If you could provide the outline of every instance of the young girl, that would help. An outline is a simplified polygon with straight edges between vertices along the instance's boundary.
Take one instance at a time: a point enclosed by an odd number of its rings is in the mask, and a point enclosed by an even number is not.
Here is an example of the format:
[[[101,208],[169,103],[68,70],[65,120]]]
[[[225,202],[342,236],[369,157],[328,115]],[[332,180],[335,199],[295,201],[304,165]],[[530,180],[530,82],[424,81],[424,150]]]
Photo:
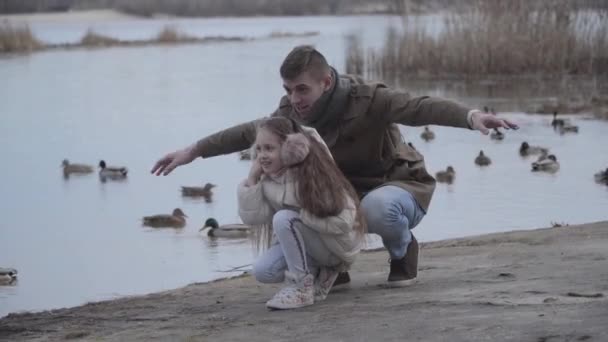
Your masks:
[[[255,144],[256,155],[248,177],[238,186],[239,215],[245,224],[261,225],[267,234],[258,234],[260,240],[272,230],[272,244],[253,265],[253,273],[256,279],[263,283],[277,283],[286,281],[286,285],[265,304],[272,309],[290,309],[306,306],[325,299],[339,272],[349,268],[359,250],[365,230],[365,225],[358,210],[359,202],[355,191],[336,165],[322,140],[315,130],[305,131],[294,122],[286,118],[276,117],[263,121],[258,128]]]

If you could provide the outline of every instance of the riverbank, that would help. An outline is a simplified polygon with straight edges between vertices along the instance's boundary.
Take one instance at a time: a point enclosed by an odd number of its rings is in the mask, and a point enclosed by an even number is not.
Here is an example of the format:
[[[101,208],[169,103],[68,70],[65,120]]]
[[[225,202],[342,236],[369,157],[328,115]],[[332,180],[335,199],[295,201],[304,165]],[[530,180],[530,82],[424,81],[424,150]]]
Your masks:
[[[90,28],[84,34],[78,42],[70,43],[53,44],[45,42],[37,37],[29,26],[33,23],[62,21],[62,16],[58,13],[55,18],[53,14],[40,14],[36,15],[20,15],[4,16],[12,19],[4,20],[0,15],[0,55],[7,54],[25,54],[40,51],[63,49],[97,48],[120,47],[138,47],[162,44],[197,44],[213,42],[220,42],[249,41],[257,39],[272,39],[316,36],[320,32],[314,31],[297,33],[277,31],[273,31],[265,37],[253,38],[233,36],[194,36],[182,32],[172,24],[167,24],[152,38],[136,40],[125,40],[110,36],[101,34]],[[99,23],[123,20],[121,14],[110,11],[95,11],[99,13],[79,14],[74,14],[73,23],[81,20],[89,25],[93,23]]]
[[[152,339],[196,341],[201,340],[261,341],[274,340],[306,341],[311,340],[336,340],[361,341],[381,337],[385,340],[401,340],[406,336],[412,340],[436,341],[448,338],[452,341],[512,340],[519,341],[601,341],[608,339],[608,330],[605,324],[608,313],[608,221],[580,225],[501,233],[422,244],[419,279],[416,283],[404,288],[391,289],[384,286],[388,268],[386,252],[382,251],[363,253],[355,264],[351,274],[353,280],[349,288],[332,292],[326,301],[303,309],[284,312],[270,312],[263,304],[279,287],[258,284],[250,276],[193,285],[165,292],[87,304],[79,307],[35,313],[12,314],[0,320],[0,339],[17,340],[99,339],[108,340],[148,340]]]
[[[140,19],[139,17],[108,9],[109,10],[95,10],[77,11],[63,12],[41,13],[13,14],[0,14],[0,22],[5,21],[12,21],[20,23],[26,23],[30,24],[39,23],[69,23],[84,22],[92,24],[113,21],[127,21]]]

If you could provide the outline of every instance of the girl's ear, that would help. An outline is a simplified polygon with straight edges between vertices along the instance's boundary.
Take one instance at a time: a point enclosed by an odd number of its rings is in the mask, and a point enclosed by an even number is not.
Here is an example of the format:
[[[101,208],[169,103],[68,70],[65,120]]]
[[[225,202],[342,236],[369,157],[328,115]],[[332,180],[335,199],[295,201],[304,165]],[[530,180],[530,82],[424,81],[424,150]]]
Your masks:
[[[293,134],[289,134],[286,139],[281,148],[280,154],[280,158],[282,162],[285,166],[292,166],[300,163],[305,160],[309,153],[310,143],[308,139],[304,134],[300,133]]]

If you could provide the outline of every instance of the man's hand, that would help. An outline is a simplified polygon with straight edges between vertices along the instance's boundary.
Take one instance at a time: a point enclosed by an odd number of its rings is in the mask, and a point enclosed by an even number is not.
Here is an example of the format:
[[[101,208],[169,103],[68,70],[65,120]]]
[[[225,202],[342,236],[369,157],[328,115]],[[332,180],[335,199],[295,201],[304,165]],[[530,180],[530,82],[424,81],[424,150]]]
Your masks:
[[[478,110],[474,110],[471,115],[471,128],[479,131],[486,135],[489,134],[490,130],[495,128],[516,129],[520,128],[516,124],[505,119],[501,119],[494,115],[484,113]]]
[[[152,169],[151,173],[157,176],[161,175],[161,174],[165,176],[172,172],[176,167],[184,165],[189,163],[193,161],[196,157],[193,152],[193,147],[187,147],[187,148],[170,153],[158,160]]]

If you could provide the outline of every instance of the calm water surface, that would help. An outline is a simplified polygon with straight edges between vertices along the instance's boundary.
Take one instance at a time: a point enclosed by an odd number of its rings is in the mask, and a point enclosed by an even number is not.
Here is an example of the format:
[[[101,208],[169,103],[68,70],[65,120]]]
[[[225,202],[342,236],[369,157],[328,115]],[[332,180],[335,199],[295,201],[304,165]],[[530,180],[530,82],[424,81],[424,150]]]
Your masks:
[[[225,127],[269,114],[282,94],[277,68],[285,54],[296,44],[314,43],[339,70],[343,70],[344,34],[359,30],[369,46],[381,43],[385,28],[395,18],[369,17],[278,18],[188,20],[178,21],[180,27],[207,34],[263,36],[273,31],[321,31],[317,37],[167,47],[123,48],[46,52],[0,60],[0,153],[3,159],[3,176],[0,180],[0,242],[0,267],[14,267],[20,271],[17,286],[0,287],[0,317],[14,311],[51,309],[127,295],[148,293],[233,274],[222,271],[251,263],[254,253],[247,241],[212,241],[197,232],[207,217],[215,217],[222,223],[237,222],[235,184],[247,175],[248,165],[232,155],[197,161],[167,177],[153,177],[148,171],[159,156]],[[608,123],[574,117],[574,122],[580,126],[581,134],[561,136],[551,130],[549,117],[521,114],[521,96],[511,102],[508,94],[501,93],[498,100],[484,88],[480,92],[454,91],[446,81],[422,85],[405,82],[404,86],[417,92],[456,98],[477,107],[488,101],[500,101],[504,116],[517,121],[523,127],[499,143],[467,130],[433,127],[438,137],[428,144],[418,138],[422,128],[402,128],[405,135],[426,157],[428,169],[433,173],[451,164],[457,171],[456,184],[438,186],[429,213],[415,232],[420,240],[425,241],[492,232],[548,226],[551,221],[578,223],[607,219],[608,188],[593,183],[593,173],[608,166]],[[112,164],[129,166],[129,180],[119,183],[101,183],[95,174],[64,180],[59,165],[63,158],[96,165],[101,158]],[[523,140],[550,147],[563,165],[556,175],[530,173],[530,160],[521,159],[516,150]],[[152,36],[163,25],[163,21],[100,23],[99,30],[124,39]],[[180,206],[190,218],[184,230],[154,230],[140,227],[141,216],[170,212]],[[35,33],[48,42],[76,41],[88,26],[82,23],[35,25]],[[180,185],[194,185],[209,181],[218,185],[213,204],[182,199],[179,192]],[[472,161],[481,148],[493,159],[492,167],[480,169]],[[556,96],[549,88],[537,96]]]

